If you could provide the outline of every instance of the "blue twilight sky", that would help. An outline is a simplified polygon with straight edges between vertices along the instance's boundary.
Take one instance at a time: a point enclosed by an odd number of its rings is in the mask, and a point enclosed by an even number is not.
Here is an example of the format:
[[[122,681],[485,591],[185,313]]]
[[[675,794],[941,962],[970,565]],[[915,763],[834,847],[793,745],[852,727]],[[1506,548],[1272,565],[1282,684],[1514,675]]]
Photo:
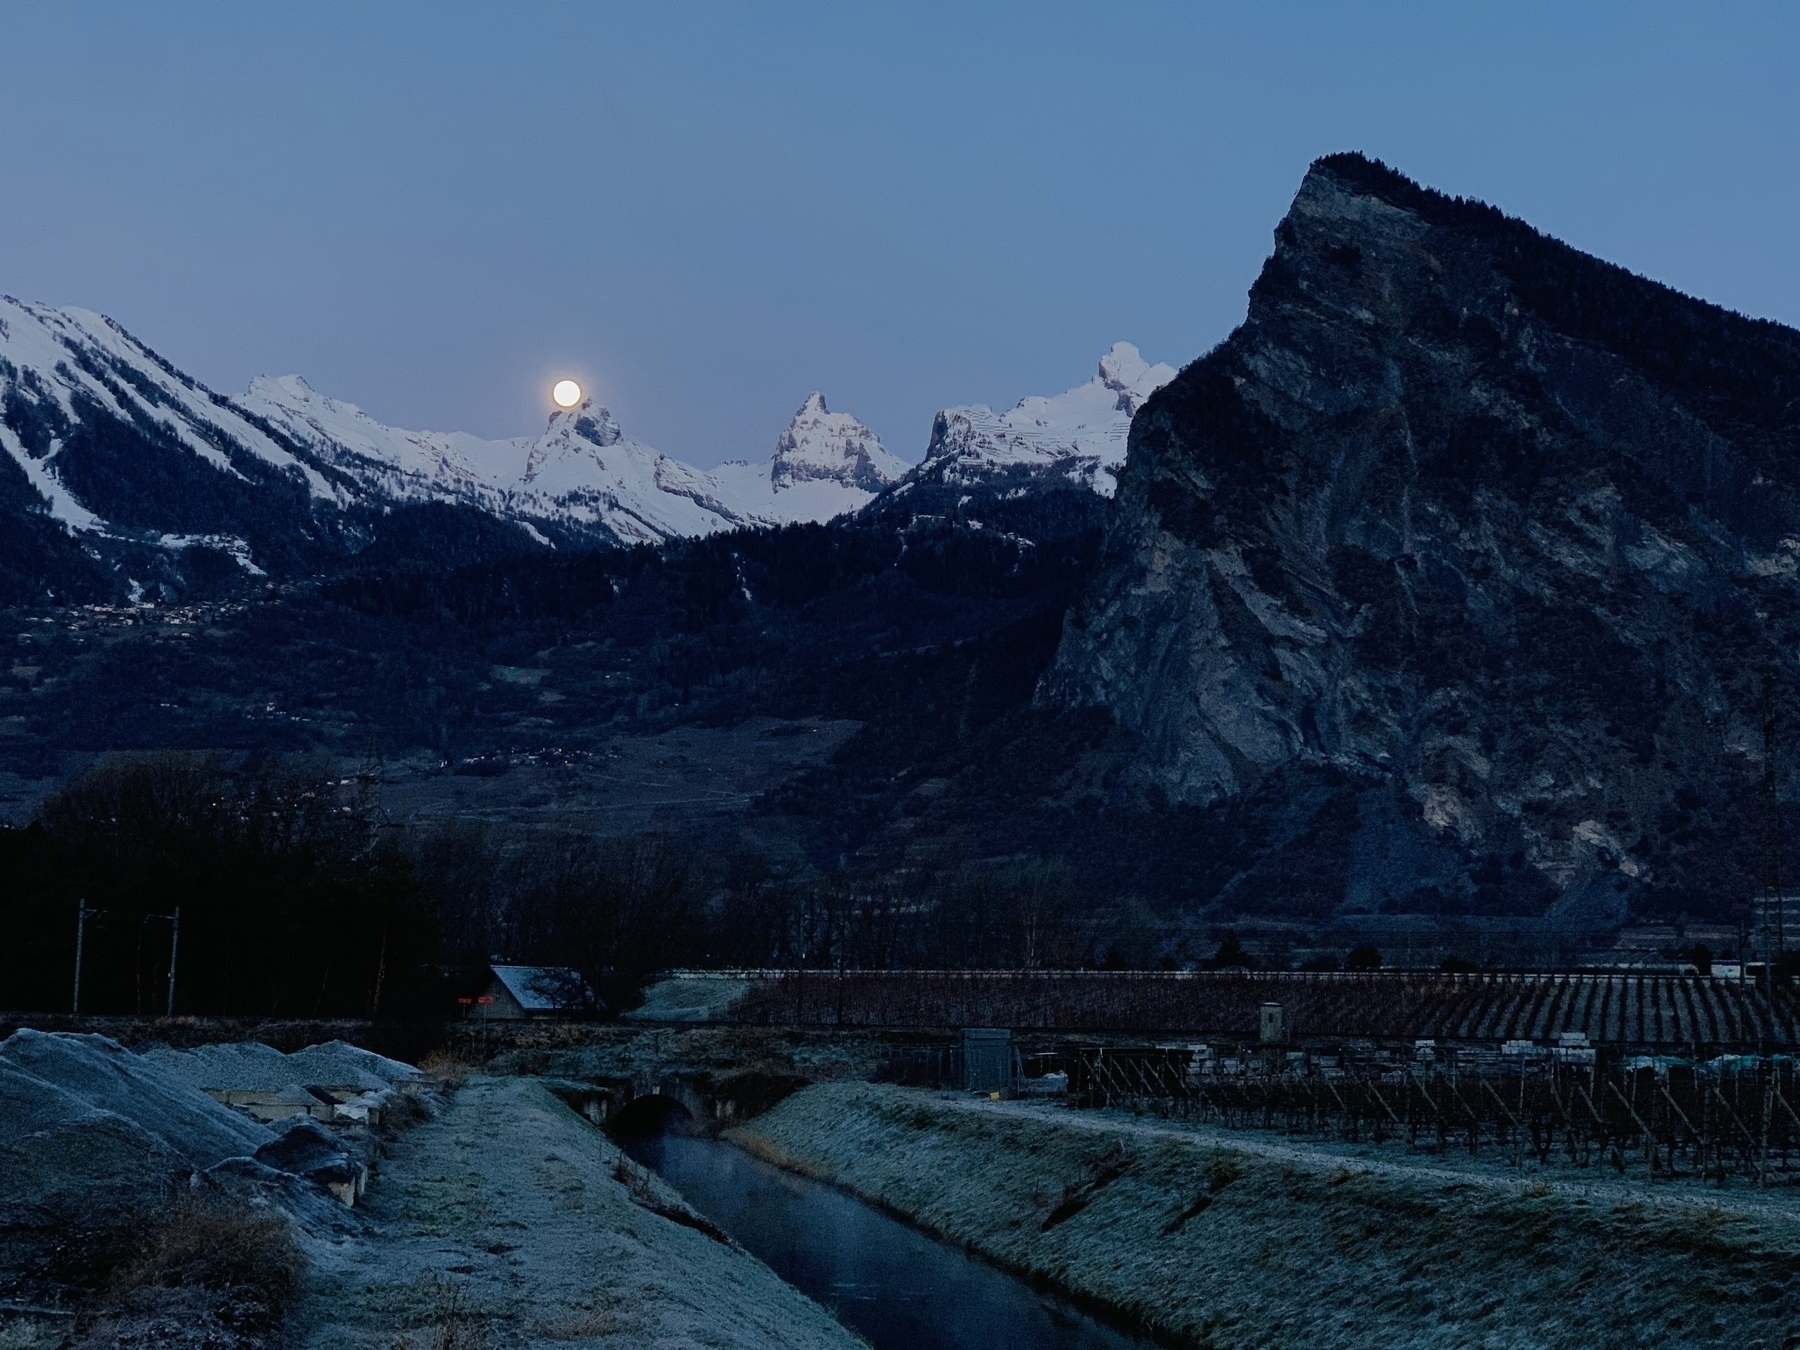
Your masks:
[[[552,377],[576,374],[643,440],[700,465],[763,455],[811,388],[864,419],[905,459],[920,457],[936,407],[975,400],[1000,406],[1079,382],[1118,337],[1179,366],[1227,335],[1307,162],[1332,150],[1361,149],[1440,189],[1484,198],[1589,251],[1743,312],[1800,324],[1800,7],[1751,5],[931,4],[426,3],[5,3],[0,8],[0,292],[108,312],[184,370],[228,393],[258,373],[294,373],[396,425],[515,436],[540,430]]]

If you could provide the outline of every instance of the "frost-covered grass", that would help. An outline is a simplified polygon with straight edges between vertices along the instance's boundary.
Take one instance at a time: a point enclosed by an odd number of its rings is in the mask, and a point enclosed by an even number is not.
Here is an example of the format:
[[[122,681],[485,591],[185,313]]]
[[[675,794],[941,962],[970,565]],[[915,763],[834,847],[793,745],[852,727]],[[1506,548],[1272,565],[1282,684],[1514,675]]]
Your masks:
[[[1386,1166],[1325,1147],[1235,1139],[1220,1132],[1080,1112],[942,1098],[928,1091],[836,1082],[806,1089],[729,1136],[774,1162],[830,1180],[1000,1262],[1139,1320],[1170,1340],[1203,1346],[1420,1347],[1800,1346],[1800,1210],[1763,1195],[1618,1185],[1589,1188],[1459,1169],[1439,1158],[1426,1167]]]
[[[152,1345],[172,1350],[206,1346],[207,1350],[248,1350],[280,1343],[282,1319],[303,1280],[307,1263],[289,1220],[271,1207],[252,1208],[221,1198],[189,1197],[177,1199],[164,1213],[151,1217],[136,1247],[107,1274],[95,1297],[84,1307],[67,1350],[100,1350],[104,1346]]]
[[[861,1343],[826,1313],[687,1209],[685,1202],[532,1080],[472,1078],[458,1091],[438,1118],[413,1130],[397,1143],[365,1197],[368,1231],[336,1250],[317,1253],[308,1297],[296,1314],[298,1344],[322,1350],[393,1350],[399,1346],[705,1346],[849,1350]]]

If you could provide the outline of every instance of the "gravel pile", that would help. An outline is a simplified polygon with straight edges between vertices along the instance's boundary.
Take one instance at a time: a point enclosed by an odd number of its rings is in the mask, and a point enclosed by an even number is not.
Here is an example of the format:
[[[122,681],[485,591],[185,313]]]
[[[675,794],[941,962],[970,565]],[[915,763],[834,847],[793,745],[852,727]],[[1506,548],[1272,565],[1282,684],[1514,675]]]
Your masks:
[[[20,1030],[0,1044],[0,1229],[44,1227],[92,1214],[131,1208],[161,1197],[191,1174],[228,1158],[252,1155],[275,1137],[266,1127],[218,1103],[163,1066],[131,1052],[105,1037]]]
[[[189,1050],[177,1050],[164,1046],[153,1046],[142,1052],[142,1057],[161,1066],[196,1088],[218,1090],[276,1090],[297,1082],[288,1069],[288,1057],[273,1047],[257,1042],[202,1045]]]
[[[146,1050],[142,1057],[159,1065],[196,1088],[206,1090],[277,1091],[294,1085],[381,1091],[419,1076],[414,1067],[340,1041],[334,1041],[286,1054],[258,1042],[206,1045],[183,1051],[160,1046]]]
[[[304,1076],[302,1082],[324,1086],[359,1086],[366,1090],[378,1090],[419,1078],[419,1072],[414,1066],[390,1059],[342,1041],[334,1041],[305,1048],[286,1057]]]

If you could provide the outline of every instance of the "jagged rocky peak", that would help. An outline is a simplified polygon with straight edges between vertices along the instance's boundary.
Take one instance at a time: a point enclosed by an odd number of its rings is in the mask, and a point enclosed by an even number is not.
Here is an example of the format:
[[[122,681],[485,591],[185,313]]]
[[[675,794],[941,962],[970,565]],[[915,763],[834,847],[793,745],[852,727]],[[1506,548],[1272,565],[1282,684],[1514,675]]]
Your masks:
[[[558,455],[612,447],[623,439],[623,434],[611,411],[590,398],[585,398],[573,408],[555,410],[549,415],[545,432],[532,445],[528,454],[522,477],[526,483],[536,477],[546,463]]]
[[[885,448],[876,434],[850,414],[830,412],[821,393],[811,393],[777,440],[769,473],[775,493],[800,483],[827,480],[874,494],[899,480],[910,467]]]
[[[1121,341],[1115,343],[1099,361],[1097,376],[1103,386],[1116,394],[1115,408],[1129,416],[1134,415],[1148,397],[1177,374],[1171,366],[1159,363],[1154,365],[1144,360],[1135,344]]]
[[[1359,155],[1316,162],[1282,223],[1239,330],[1147,400],[1135,419],[1099,574],[1071,611],[1044,699],[1106,708],[1137,738],[1143,781],[1178,801],[1243,800],[1249,827],[1303,843],[1307,862],[1238,883],[1233,904],[1284,906],[1316,919],[1338,908],[1465,915],[1545,914],[1576,926],[1640,914],[1741,910],[1757,886],[1761,671],[1773,671],[1780,725],[1800,725],[1800,333],[1691,299],[1558,243],[1484,205],[1436,194]]]
[[[981,486],[1004,489],[1075,485],[1109,497],[1114,494],[1117,468],[1123,463],[1131,419],[1146,398],[1176,375],[1172,366],[1147,363],[1133,344],[1117,341],[1100,360],[1097,372],[1089,381],[1056,396],[1029,396],[1002,414],[982,404],[945,408],[936,415],[925,458],[914,474],[915,481],[944,486]]]

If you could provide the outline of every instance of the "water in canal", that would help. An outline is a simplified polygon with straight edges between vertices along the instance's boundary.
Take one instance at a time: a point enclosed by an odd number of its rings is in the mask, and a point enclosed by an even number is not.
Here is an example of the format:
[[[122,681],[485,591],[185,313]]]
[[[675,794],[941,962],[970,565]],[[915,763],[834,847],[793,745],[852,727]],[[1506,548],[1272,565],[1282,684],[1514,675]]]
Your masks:
[[[632,1157],[656,1171],[698,1209],[791,1284],[836,1311],[840,1319],[880,1350],[1140,1350],[1149,1343],[1104,1325],[1075,1308],[955,1248],[935,1240],[829,1186],[779,1170],[728,1144],[673,1133],[634,1138],[625,1145]]]

